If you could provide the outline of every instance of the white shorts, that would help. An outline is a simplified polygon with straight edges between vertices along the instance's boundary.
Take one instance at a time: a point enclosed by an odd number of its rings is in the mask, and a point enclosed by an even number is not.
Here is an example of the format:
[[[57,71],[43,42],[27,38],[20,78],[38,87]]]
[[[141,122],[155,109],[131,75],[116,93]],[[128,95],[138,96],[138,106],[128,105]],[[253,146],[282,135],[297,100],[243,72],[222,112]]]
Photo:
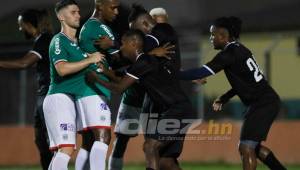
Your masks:
[[[85,130],[106,128],[110,129],[111,127],[111,113],[109,107],[106,103],[101,97],[102,96],[94,95],[93,96],[89,96],[78,99],[75,103],[76,103],[77,113],[78,113],[77,118],[77,131],[85,131]]]
[[[141,111],[142,109],[140,108],[127,105],[121,102],[120,106],[119,107],[116,123],[114,131],[116,133],[132,136],[136,136],[138,133],[140,129],[140,119]]]
[[[50,150],[56,150],[62,147],[75,147],[76,141],[76,113],[75,104],[72,97],[68,95],[61,93],[56,93],[58,94],[47,95],[43,103],[43,108],[45,120],[46,125],[50,142]]]

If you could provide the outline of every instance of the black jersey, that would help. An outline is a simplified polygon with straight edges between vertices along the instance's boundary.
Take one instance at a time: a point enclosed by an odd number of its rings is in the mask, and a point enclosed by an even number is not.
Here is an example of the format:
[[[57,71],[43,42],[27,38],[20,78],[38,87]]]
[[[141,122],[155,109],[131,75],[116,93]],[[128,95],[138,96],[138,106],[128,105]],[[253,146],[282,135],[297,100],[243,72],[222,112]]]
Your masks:
[[[147,54],[140,54],[138,57],[136,62],[128,69],[127,74],[128,75],[138,80],[140,84],[144,87],[148,95],[153,102],[162,105],[160,112],[166,111],[173,107],[180,108],[179,106],[183,103],[188,103],[188,98],[184,93],[180,86],[179,81],[176,77],[173,72],[166,67],[164,63],[160,62],[156,57],[145,55]],[[178,112],[184,112],[186,108],[177,109]]]
[[[178,39],[176,31],[175,31],[171,25],[164,23],[158,23],[160,24],[156,24],[154,28],[152,29],[151,34],[157,41],[159,46],[161,46],[167,43],[169,43],[176,46],[173,50],[176,52],[173,54],[169,54],[170,60],[163,58],[158,58],[156,59],[162,64],[177,77],[177,73],[179,70],[181,66],[181,60]],[[143,112],[146,113],[158,113],[163,111],[165,109],[161,108],[161,103],[156,103],[152,100],[151,100],[150,96],[146,93],[143,105]]]
[[[224,69],[225,74],[235,93],[239,96],[241,100],[245,105],[249,105],[255,101],[264,94],[268,93],[272,93],[277,94],[268,83],[259,68],[250,50],[240,43],[236,42],[232,42],[225,47],[225,49],[220,52],[214,57],[212,61],[208,62],[204,67],[208,69],[214,74]]]
[[[29,52],[31,52],[37,55],[40,59],[37,63],[37,68],[36,66],[37,73],[38,89],[38,93],[39,95],[43,95],[47,94],[50,82],[50,75],[49,66],[50,68],[49,59],[49,46],[53,35],[45,32],[46,33],[43,33],[36,38],[34,42],[33,49]]]

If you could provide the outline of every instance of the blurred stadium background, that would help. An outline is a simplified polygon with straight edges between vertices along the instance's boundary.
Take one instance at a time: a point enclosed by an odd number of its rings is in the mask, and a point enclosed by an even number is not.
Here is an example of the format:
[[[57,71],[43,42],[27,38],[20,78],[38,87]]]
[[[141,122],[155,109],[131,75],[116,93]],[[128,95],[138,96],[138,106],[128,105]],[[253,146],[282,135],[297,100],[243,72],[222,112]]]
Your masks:
[[[112,26],[122,31],[126,28],[126,17],[131,3],[136,2],[142,4],[149,10],[155,7],[163,7],[168,11],[170,22],[177,30],[180,40],[183,68],[189,68],[199,66],[212,58],[216,52],[209,43],[209,30],[210,22],[217,17],[234,15],[240,17],[243,21],[243,31],[241,37],[241,42],[251,49],[263,71],[272,85],[280,95],[283,101],[280,114],[270,133],[267,145],[271,147],[282,161],[291,165],[300,165],[300,136],[298,132],[300,128],[300,80],[297,74],[300,70],[300,23],[299,0],[256,0],[248,1],[230,0],[226,1],[210,0],[120,0],[122,5],[121,16]],[[220,164],[225,169],[241,169],[237,166],[227,164],[239,164],[240,160],[237,150],[238,137],[244,108],[237,97],[227,105],[222,113],[214,113],[211,109],[212,100],[230,88],[224,74],[222,73],[208,79],[208,83],[204,86],[200,87],[184,81],[183,86],[193,102],[198,111],[198,117],[205,121],[197,128],[203,131],[200,139],[187,141],[181,158],[183,162],[192,162],[183,166],[187,169],[200,169],[192,167],[198,163],[206,162],[201,169],[214,169],[209,167]],[[34,68],[27,70],[19,71],[0,69],[0,144],[2,148],[0,154],[0,168],[7,169],[13,166],[32,166],[38,164],[38,154],[34,145],[32,128],[36,86]],[[10,0],[0,7],[0,59],[21,57],[31,46],[31,42],[24,39],[23,34],[18,31],[17,16],[24,9],[31,8],[48,9],[52,17],[55,32],[59,32],[59,24],[55,17],[53,9],[55,1],[51,0]],[[143,163],[143,155],[141,145],[143,139],[141,136],[131,141],[126,159],[127,163]],[[93,9],[93,0],[78,0],[81,10],[81,14],[83,22],[91,13]],[[228,124],[232,125],[232,130],[222,134],[221,131],[210,134],[207,132],[212,128],[221,127]],[[119,100],[119,96],[115,96],[111,104],[113,116],[115,118]],[[299,166],[291,166],[291,169],[300,169]],[[212,162],[216,165],[206,165]]]

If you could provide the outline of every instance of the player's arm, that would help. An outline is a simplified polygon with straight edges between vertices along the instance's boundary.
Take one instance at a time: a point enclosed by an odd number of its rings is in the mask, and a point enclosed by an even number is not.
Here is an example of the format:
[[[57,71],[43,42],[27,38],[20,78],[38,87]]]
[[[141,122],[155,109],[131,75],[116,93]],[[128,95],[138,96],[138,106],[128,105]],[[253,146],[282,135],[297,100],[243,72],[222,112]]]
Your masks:
[[[88,83],[98,83],[102,85],[112,91],[118,93],[122,93],[124,91],[130,86],[137,81],[133,78],[127,75],[126,75],[123,77],[121,79],[118,83],[114,82],[109,82],[99,79],[98,74],[97,76],[96,72],[90,72],[86,75]]]
[[[30,51],[27,54],[21,58],[13,60],[7,60],[0,61],[0,66],[1,68],[14,69],[24,69],[29,67],[33,65],[39,61],[40,59],[40,58],[37,54]]]
[[[195,80],[202,79],[209,76],[214,75],[214,72],[210,70],[207,66],[204,65],[203,67],[197,68],[192,69],[184,70],[179,71],[179,75],[178,73],[179,79],[184,80]]]
[[[230,89],[230,90],[226,92],[226,93],[219,97],[215,100],[214,101],[213,106],[213,110],[216,111],[220,111],[222,110],[222,106],[227,103],[230,99],[236,95],[236,93],[234,89]]]
[[[88,55],[88,57],[78,62],[72,62],[62,61],[56,62],[55,67],[59,75],[63,77],[64,76],[72,74],[78,72],[87,67],[91,64],[100,62],[101,61],[104,59],[104,55],[98,52],[91,54]]]
[[[116,75],[114,70],[109,69],[105,67],[102,63],[98,63],[97,66],[102,70],[102,74],[104,74],[106,76],[112,81],[116,83],[119,83],[122,79],[122,77]]]
[[[164,44],[163,46],[154,48],[146,54],[153,56],[166,58],[170,60],[171,59],[169,55],[172,54],[173,54],[176,52],[173,50],[175,47],[176,46],[169,43]]]
[[[223,52],[221,52],[217,54],[211,61],[199,68],[191,69],[179,72],[179,79],[186,80],[193,80],[202,79],[209,76],[214,75],[222,70],[227,67],[231,65],[234,61],[234,60],[233,56],[231,56]]]

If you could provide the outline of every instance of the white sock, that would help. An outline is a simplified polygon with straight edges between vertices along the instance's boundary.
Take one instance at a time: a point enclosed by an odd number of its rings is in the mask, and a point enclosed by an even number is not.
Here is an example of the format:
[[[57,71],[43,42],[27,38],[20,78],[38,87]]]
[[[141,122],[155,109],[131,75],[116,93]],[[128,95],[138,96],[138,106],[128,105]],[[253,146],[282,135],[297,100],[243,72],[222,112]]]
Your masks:
[[[112,157],[112,153],[110,157],[109,156],[108,170],[122,170],[123,166],[123,158],[116,158]]]
[[[75,170],[85,170],[85,165],[88,164],[89,152],[86,150],[82,148],[81,147],[76,157],[75,166]]]
[[[108,145],[104,143],[97,141],[95,141],[92,147],[90,154],[90,169],[93,170],[105,170],[106,164],[105,165],[107,151],[108,149]]]
[[[61,152],[57,152],[52,162],[52,165],[51,170],[68,170],[68,163],[70,159],[70,156],[66,154]]]
[[[51,170],[52,168],[52,164],[55,156],[57,152],[56,151],[53,155],[53,156],[49,165],[48,170]]]

